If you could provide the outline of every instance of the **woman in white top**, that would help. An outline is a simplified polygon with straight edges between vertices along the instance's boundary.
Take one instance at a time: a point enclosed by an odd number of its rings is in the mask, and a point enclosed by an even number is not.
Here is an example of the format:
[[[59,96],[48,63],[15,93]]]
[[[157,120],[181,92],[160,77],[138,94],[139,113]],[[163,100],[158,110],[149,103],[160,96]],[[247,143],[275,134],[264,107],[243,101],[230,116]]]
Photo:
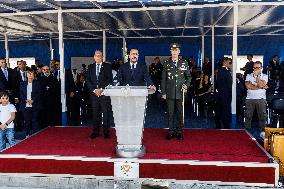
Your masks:
[[[27,71],[27,80],[26,82],[22,82],[20,88],[20,111],[22,111],[24,116],[24,124],[25,130],[27,135],[30,135],[39,130],[39,126],[38,122],[39,118],[38,119],[40,108],[40,100],[41,88],[39,83],[35,78],[35,71],[31,69]]]

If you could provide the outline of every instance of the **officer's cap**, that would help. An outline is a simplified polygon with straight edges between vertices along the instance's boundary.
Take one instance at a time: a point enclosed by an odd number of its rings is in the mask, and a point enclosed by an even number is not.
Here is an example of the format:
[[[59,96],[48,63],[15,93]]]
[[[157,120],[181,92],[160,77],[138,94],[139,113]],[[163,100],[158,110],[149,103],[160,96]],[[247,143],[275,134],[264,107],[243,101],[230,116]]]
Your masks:
[[[172,49],[170,50],[176,49],[180,49],[180,45],[176,43],[172,43],[170,47]]]

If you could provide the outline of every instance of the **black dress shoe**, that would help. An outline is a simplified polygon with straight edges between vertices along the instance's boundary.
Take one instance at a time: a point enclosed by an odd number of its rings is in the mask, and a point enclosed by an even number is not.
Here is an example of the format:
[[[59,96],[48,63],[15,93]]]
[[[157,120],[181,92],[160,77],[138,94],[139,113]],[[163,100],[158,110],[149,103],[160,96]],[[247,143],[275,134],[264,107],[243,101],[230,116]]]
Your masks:
[[[174,135],[176,134],[172,133],[169,132],[166,137],[167,140],[170,140],[176,136]]]
[[[93,139],[99,136],[100,135],[96,133],[92,133],[90,136],[91,139]]]
[[[179,140],[183,140],[184,139],[184,135],[181,133],[177,133],[176,138]]]

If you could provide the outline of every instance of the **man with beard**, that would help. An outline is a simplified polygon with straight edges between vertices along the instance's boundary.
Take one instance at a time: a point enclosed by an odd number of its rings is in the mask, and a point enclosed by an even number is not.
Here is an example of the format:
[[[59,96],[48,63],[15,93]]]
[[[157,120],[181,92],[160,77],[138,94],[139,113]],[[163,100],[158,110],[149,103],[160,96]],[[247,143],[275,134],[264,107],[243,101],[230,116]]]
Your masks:
[[[60,104],[60,99],[58,99],[60,96],[60,87],[59,83],[55,77],[51,74],[50,69],[48,66],[43,66],[42,69],[43,74],[39,79],[39,81],[41,85],[41,97],[42,101],[41,103],[43,108],[41,112],[41,116],[42,126],[45,127],[50,126],[54,126],[58,124],[57,121],[57,117],[56,113],[58,113],[57,109]]]

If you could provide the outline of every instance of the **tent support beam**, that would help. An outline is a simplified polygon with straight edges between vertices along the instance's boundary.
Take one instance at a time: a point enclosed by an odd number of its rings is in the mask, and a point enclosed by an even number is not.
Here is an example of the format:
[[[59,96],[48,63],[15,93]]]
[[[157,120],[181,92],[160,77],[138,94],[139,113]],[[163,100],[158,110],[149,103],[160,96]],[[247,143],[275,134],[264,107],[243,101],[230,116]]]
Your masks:
[[[232,118],[232,128],[235,129],[236,127],[236,79],[237,61],[238,53],[237,51],[238,47],[238,43],[237,39],[238,35],[238,2],[234,2],[234,15],[233,19],[234,24],[233,33],[233,49],[232,54],[233,60],[232,81],[232,102],[231,106]]]
[[[150,7],[134,8],[127,8],[107,9],[96,9],[98,8],[92,9],[66,9],[62,10],[63,13],[72,12],[72,13],[81,12],[81,13],[85,12],[89,13],[94,12],[104,12],[102,13],[109,12],[133,12],[157,10],[178,10],[189,9],[193,9],[197,8],[198,9],[202,8],[223,7],[233,7],[235,3],[231,3],[227,2],[229,3],[209,4],[205,4],[201,5],[191,4],[175,6]],[[12,10],[16,12],[14,13],[1,13],[0,16],[17,16],[30,15],[51,14],[56,14],[57,10],[34,11],[25,12],[17,11],[18,10],[12,7],[10,9],[8,5],[0,4],[0,7],[10,10]],[[243,6],[247,6],[262,5],[271,6],[284,5],[284,4],[283,0],[282,2],[278,1],[280,2],[239,2],[239,5]]]
[[[106,14],[118,22],[122,25],[127,28],[129,28],[129,27],[125,22],[118,18],[113,14],[109,12],[105,12]],[[92,1],[88,0],[99,9],[103,10],[103,8],[98,2]],[[134,30],[132,30],[133,32],[137,34],[137,35],[142,37],[143,35],[138,32],[137,32]],[[124,36],[119,36],[122,37]]]
[[[52,36],[49,37],[49,42],[50,46],[49,44],[50,50],[50,59],[53,60],[54,60],[54,52],[52,40],[53,40]]]
[[[9,42],[8,33],[6,32],[4,33],[5,41],[5,50],[6,58],[7,66],[10,67],[9,54]]]
[[[126,40],[127,39],[123,38],[123,50],[122,48],[123,52],[123,59],[124,63],[128,61],[127,54],[127,45]]]
[[[212,83],[212,90],[215,91],[215,84],[214,71],[215,67],[214,69],[215,63],[214,64],[215,60],[215,29],[213,25],[211,31],[212,29],[212,56],[211,60],[212,64],[212,75],[211,79]]]
[[[61,90],[61,96],[62,114],[62,126],[66,126],[67,124],[67,113],[66,102],[65,85],[65,74],[64,63],[65,65],[64,56],[64,49],[63,32],[63,20],[62,11],[60,8],[58,11],[58,22],[59,40],[59,46],[60,64],[60,72]]]
[[[103,62],[107,61],[106,60],[106,55],[107,57],[106,50],[106,31],[103,31]]]
[[[204,61],[205,51],[205,37],[203,34],[201,38],[202,42],[201,55],[201,67]]]
[[[227,15],[228,12],[231,11],[232,7],[226,7],[220,15],[219,17],[213,24],[214,27],[218,27],[216,26],[221,19],[226,15]],[[205,35],[210,31],[211,27],[206,31],[205,31],[204,35]]]

